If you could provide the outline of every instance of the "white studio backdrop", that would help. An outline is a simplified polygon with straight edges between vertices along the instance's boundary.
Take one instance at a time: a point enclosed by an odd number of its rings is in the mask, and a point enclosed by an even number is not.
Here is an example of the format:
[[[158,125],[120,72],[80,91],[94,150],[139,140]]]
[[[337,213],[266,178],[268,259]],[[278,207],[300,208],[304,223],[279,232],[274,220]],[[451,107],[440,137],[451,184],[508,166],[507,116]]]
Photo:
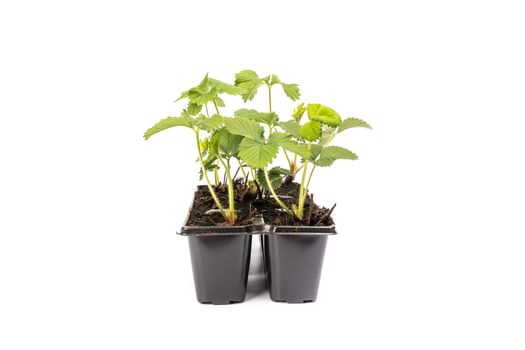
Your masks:
[[[457,1],[257,1],[164,1],[121,2],[115,1],[4,1],[0,3],[0,301],[0,349],[166,349],[193,348],[266,349],[270,347],[306,349],[525,349],[524,162],[525,74],[524,7],[521,1]],[[252,274],[248,300],[242,304],[215,307],[196,303],[186,239],[175,234],[185,218],[197,180],[196,154],[191,133],[175,128],[143,142],[142,133],[158,120],[179,113],[183,105],[172,103],[181,91],[198,82],[206,72],[219,79],[232,82],[235,71],[253,69],[262,74],[277,73],[284,81],[300,83],[303,101],[327,104],[344,116],[366,119],[375,129],[351,131],[336,143],[351,149],[361,157],[357,162],[339,162],[316,173],[311,186],[317,202],[326,206],[338,203],[334,215],[340,235],[329,238],[318,302],[304,305],[273,304],[261,288],[261,274]],[[284,118],[295,105],[275,92],[274,107]],[[243,106],[239,99],[227,98],[228,113]],[[264,108],[266,98],[262,91],[251,106]]]

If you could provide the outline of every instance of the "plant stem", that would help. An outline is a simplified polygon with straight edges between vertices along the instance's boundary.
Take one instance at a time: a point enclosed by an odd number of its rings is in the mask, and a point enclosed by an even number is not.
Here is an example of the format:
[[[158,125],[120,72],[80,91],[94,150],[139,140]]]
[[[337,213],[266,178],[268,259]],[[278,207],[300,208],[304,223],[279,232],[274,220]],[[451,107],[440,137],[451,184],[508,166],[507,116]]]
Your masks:
[[[209,119],[209,113],[207,105],[207,102],[205,105],[206,114]]]
[[[229,164],[226,164],[223,159],[219,153],[217,153],[217,156],[222,165],[224,166],[225,170],[228,180],[228,193],[229,205],[229,209],[226,214],[227,214],[227,219],[230,224],[231,224],[235,223],[236,217],[235,211],[234,190],[232,178],[229,167]]]
[[[214,175],[215,187],[219,187],[218,186],[220,182],[217,168],[214,168]]]
[[[271,86],[268,84],[267,83],[268,88],[269,104],[269,111],[271,114],[272,110],[272,105],[271,90]]]
[[[237,158],[236,158],[238,162],[239,166],[239,167],[241,170],[243,174],[243,176],[245,180],[245,183],[247,179],[247,175],[244,169],[243,168],[241,161]]]
[[[283,148],[284,153],[286,158],[289,165],[289,168],[292,173],[293,173],[294,169],[293,168],[293,164],[292,164],[288,155],[285,149]]]
[[[314,171],[316,167],[316,164],[313,165],[315,166],[313,166],[311,171],[306,185],[306,189],[308,189],[310,184],[311,179]]]
[[[273,188],[273,187],[269,178],[268,170],[267,167],[264,167],[263,171],[264,171],[265,178],[268,186],[276,202],[284,209],[286,213],[293,216],[293,212],[287,207],[286,206],[280,199]]]
[[[298,209],[296,214],[298,218],[302,220],[303,216],[303,212],[304,204],[307,192],[307,187],[304,186],[305,183],[309,160],[305,158],[304,166],[300,188],[299,198]],[[309,141],[308,146],[309,151],[311,148],[311,144]]]
[[[220,115],[218,107],[215,100],[213,100],[213,103],[215,107],[216,113]]]
[[[226,218],[226,213],[219,200],[212,186],[208,177],[207,172],[205,168],[201,150],[200,147],[199,132],[198,128],[196,131],[195,129],[196,138],[198,150],[199,160],[201,164],[201,169],[209,190],[216,204],[222,215]]]

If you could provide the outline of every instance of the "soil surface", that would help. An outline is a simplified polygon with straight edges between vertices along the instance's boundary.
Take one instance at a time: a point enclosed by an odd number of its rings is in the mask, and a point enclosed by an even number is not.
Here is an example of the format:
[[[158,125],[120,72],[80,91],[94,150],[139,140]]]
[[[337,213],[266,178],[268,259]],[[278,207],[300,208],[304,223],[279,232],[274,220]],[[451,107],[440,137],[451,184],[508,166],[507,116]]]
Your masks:
[[[292,217],[282,210],[271,196],[267,196],[262,198],[255,193],[251,194],[243,183],[241,179],[234,183],[235,203],[237,218],[235,225],[246,225],[251,224],[253,219],[257,216],[262,215],[266,224],[286,226],[329,226],[335,224],[330,216],[335,205],[331,208],[320,207],[311,201],[311,195],[306,199],[305,204],[303,221]],[[226,226],[225,220],[217,209],[215,203],[207,186],[198,186],[186,226]],[[284,183],[276,192],[284,203],[290,208],[293,203],[297,204],[296,199],[299,193],[299,184],[294,182]],[[228,191],[227,187],[222,185],[215,188],[216,193],[222,206],[226,209],[228,206]],[[206,213],[210,211],[212,209],[212,213]]]

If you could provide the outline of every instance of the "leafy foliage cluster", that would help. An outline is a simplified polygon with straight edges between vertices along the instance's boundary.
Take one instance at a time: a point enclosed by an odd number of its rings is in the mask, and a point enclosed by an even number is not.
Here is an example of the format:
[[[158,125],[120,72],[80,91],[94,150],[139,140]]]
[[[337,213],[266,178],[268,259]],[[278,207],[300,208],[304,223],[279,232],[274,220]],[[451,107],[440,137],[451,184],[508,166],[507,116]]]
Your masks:
[[[301,103],[292,111],[290,120],[282,121],[272,108],[272,88],[276,85],[280,86],[287,97],[293,101],[300,99],[300,90],[298,84],[282,82],[275,73],[262,78],[252,70],[243,70],[235,75],[234,83],[230,84],[211,78],[207,74],[199,84],[183,92],[177,100],[187,100],[187,104],[179,116],[170,116],[160,121],[147,130],[143,136],[146,140],[156,133],[177,126],[181,126],[194,130],[201,176],[205,180],[218,208],[228,224],[233,225],[236,219],[233,182],[238,173],[242,173],[242,182],[248,190],[260,196],[271,195],[284,211],[300,220],[303,218],[304,204],[315,167],[328,167],[339,159],[357,160],[357,155],[344,147],[331,145],[336,136],[351,128],[371,128],[367,122],[357,118],[342,119],[335,110],[327,106],[315,103]],[[244,108],[238,109],[233,116],[226,116],[219,110],[226,105],[221,95],[225,94],[241,96],[244,102],[253,100],[262,86],[266,86],[268,93],[268,111],[260,111]],[[290,209],[280,199],[275,190],[281,186],[286,179],[291,180],[301,172],[300,194]],[[222,206],[215,192],[216,187],[227,185],[221,183],[219,173],[223,169],[229,192],[229,204],[227,210]],[[286,158],[288,168],[272,166],[281,150]],[[214,181],[210,180],[209,173],[214,173]]]

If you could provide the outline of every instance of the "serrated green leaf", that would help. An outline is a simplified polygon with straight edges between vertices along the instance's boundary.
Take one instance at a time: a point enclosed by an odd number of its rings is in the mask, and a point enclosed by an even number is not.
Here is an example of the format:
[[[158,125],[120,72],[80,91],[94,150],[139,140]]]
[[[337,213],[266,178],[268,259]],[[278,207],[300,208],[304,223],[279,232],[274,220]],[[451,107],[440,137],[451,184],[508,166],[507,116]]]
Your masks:
[[[279,84],[281,83],[281,81],[277,75],[273,74],[271,74],[264,78],[261,79],[266,82],[266,83],[270,85]]]
[[[210,154],[204,161],[203,163],[204,167],[207,172],[212,171],[219,168],[215,162],[216,162],[217,158],[215,155],[216,154]],[[203,180],[203,176],[202,167],[199,171],[199,180]]]
[[[202,110],[202,106],[195,103],[189,102],[188,105],[187,109],[187,113],[192,116],[194,116],[198,114]]]
[[[243,138],[242,136],[231,134],[227,129],[223,129],[221,137],[219,141],[219,146],[220,150],[224,153],[225,157],[237,157],[239,145]]]
[[[318,142],[319,145],[324,146],[328,145],[335,137],[336,133],[335,132],[336,129],[331,127],[325,126],[323,127],[322,128],[322,134]]]
[[[193,88],[189,90],[188,99],[193,103],[200,105],[205,105],[205,104],[213,101],[216,96],[218,92],[216,88],[213,88],[209,90],[207,90],[200,88]]]
[[[317,166],[324,167],[331,166],[334,162],[336,160],[329,158],[320,158],[312,163],[316,164]]]
[[[304,106],[304,102],[300,104],[293,110],[292,117],[299,123],[306,110],[306,107]]]
[[[291,135],[284,133],[276,132],[269,135],[268,142],[270,144],[274,144],[281,147],[286,150],[298,155],[304,158],[310,159],[311,153],[308,149],[307,145],[303,143],[299,143],[291,139]]]
[[[310,160],[314,161],[315,160],[317,159],[321,152],[323,148],[324,147],[317,144],[311,144],[311,155]]]
[[[219,131],[214,132],[210,138],[209,144],[208,146],[208,150],[210,157],[213,156],[217,156],[217,155],[219,151],[219,142],[221,138],[222,134],[222,130],[217,130]]]
[[[190,90],[185,90],[187,91],[183,91],[179,97],[180,98],[178,98],[174,101],[176,102],[180,100],[188,97],[189,91]]]
[[[224,102],[219,96],[215,96],[214,98],[215,104],[219,107],[225,107],[225,103]]]
[[[256,121],[264,123],[269,125],[273,125],[277,123],[278,121],[278,117],[276,113],[272,112],[266,113],[262,113],[257,111],[253,109],[248,109],[244,108],[238,110],[233,114],[236,116],[243,117],[252,119]]]
[[[239,157],[249,166],[257,169],[266,167],[276,156],[278,152],[278,146],[271,144],[265,144],[248,138],[244,138],[241,142],[239,146]]]
[[[309,150],[307,145],[303,143],[298,143],[292,140],[288,142],[283,143],[282,142],[281,147],[293,153],[298,155],[303,158],[307,159],[311,157],[311,151]]]
[[[278,167],[274,167],[268,171],[268,176],[270,180],[272,187],[275,189],[279,188],[283,183],[282,177],[292,175],[292,173],[287,169],[282,168],[277,166]],[[257,173],[258,183],[266,190],[270,190],[265,177],[263,169],[259,169]]]
[[[298,122],[294,120],[289,120],[291,121],[281,122],[280,121],[279,126],[284,130],[297,139],[301,139],[300,131],[301,127],[299,123]]]
[[[209,89],[209,74],[207,73],[203,79],[197,86],[197,88],[199,88],[207,90]]]
[[[275,173],[277,174],[289,176],[292,175],[292,172],[288,169],[277,166],[272,168],[269,171],[269,173]]]
[[[260,80],[260,79],[256,72],[252,70],[244,70],[235,74],[235,80],[234,84],[237,86],[242,83],[258,80]]]
[[[289,84],[281,83],[281,85],[286,95],[292,100],[298,100],[300,96],[300,90],[298,84]]]
[[[287,142],[291,140],[291,135],[281,132],[275,132],[271,134],[270,134],[268,138],[268,143],[270,144],[274,144],[278,146],[282,143]]]
[[[158,122],[144,133],[144,138],[147,140],[153,135],[159,132],[172,127],[180,126],[184,126],[189,128],[193,128],[194,122],[193,118],[183,116],[181,117],[168,117]]]
[[[341,124],[338,129],[338,132],[341,132],[345,130],[350,128],[361,127],[372,129],[372,128],[366,121],[356,118],[348,118],[344,120],[343,120]]]
[[[318,158],[314,163],[321,167],[326,166],[330,166],[335,160],[340,159],[357,160],[358,158],[356,154],[349,150],[345,148],[337,146],[329,146],[323,148]]]
[[[318,104],[308,104],[308,115],[309,119],[313,121],[317,121],[321,123],[333,127],[338,127],[341,123],[341,119],[338,113],[329,107]]]
[[[209,132],[212,132],[221,128],[225,119],[221,115],[215,114],[208,118],[201,114],[198,118],[195,119],[196,125],[201,129],[205,130]]]
[[[273,169],[268,172],[268,176],[270,180],[272,186],[274,190],[277,189],[282,186],[283,182],[282,176],[280,173],[276,172],[272,172]],[[260,186],[261,185],[266,191],[270,191],[270,187],[268,185],[263,169],[259,169],[257,172],[257,180]]]
[[[317,121],[312,121],[305,123],[300,129],[300,136],[304,139],[311,142],[317,140],[321,135],[321,124]]]
[[[261,142],[263,141],[264,128],[255,121],[251,119],[240,117],[233,118],[226,118],[225,121],[226,129],[231,133],[237,135],[243,136],[247,138]]]
[[[263,82],[256,73],[252,70],[243,70],[235,75],[235,81],[234,85],[238,87],[242,88],[246,91],[241,95],[244,101],[252,100],[257,92],[258,89]]]
[[[219,93],[226,93],[232,95],[240,95],[246,92],[246,90],[240,87],[229,84],[216,79],[210,78],[208,78],[209,86],[216,89]]]

